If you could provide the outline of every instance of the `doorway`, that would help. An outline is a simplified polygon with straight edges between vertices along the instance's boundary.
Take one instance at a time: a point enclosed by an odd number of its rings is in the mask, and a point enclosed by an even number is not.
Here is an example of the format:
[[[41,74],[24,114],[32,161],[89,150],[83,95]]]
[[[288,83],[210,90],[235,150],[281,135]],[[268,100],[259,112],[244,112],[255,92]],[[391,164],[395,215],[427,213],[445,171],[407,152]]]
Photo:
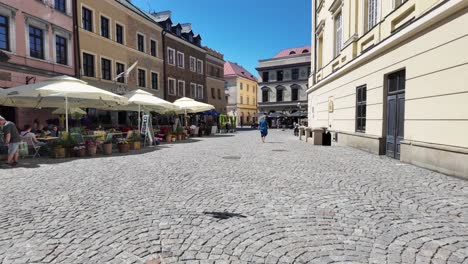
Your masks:
[[[386,151],[386,155],[396,159],[400,159],[400,150],[401,142],[404,138],[404,122],[405,100],[405,76],[406,78],[405,70],[404,70],[388,75],[387,80],[387,110]]]

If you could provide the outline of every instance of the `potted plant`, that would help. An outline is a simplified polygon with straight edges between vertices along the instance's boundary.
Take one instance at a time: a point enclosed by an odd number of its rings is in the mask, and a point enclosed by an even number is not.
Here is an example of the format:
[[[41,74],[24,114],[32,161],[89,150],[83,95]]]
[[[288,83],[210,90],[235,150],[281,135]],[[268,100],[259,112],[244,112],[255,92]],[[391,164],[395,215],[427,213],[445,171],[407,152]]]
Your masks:
[[[180,126],[179,126],[176,128],[177,140],[181,141],[179,140],[182,140],[184,131],[182,127]]]
[[[176,142],[177,136],[178,135],[174,132],[171,134],[172,142]]]
[[[130,140],[130,149],[135,150],[140,150],[141,148],[141,135],[139,131],[137,130],[133,130],[133,132],[129,140]]]
[[[65,155],[66,157],[70,157],[74,156],[74,148],[76,144],[76,143],[73,137],[69,136],[62,140],[62,145],[65,150]]]
[[[57,140],[51,144],[51,149],[53,150],[53,154],[54,158],[65,158],[66,156],[65,149],[62,144],[62,142],[61,140]]]
[[[86,148],[88,156],[92,156],[90,157],[96,156],[98,143],[96,141],[92,140],[88,140],[86,143]]]
[[[84,157],[86,154],[86,147],[83,145],[77,145],[73,148],[74,154],[77,157]]]
[[[112,153],[112,138],[108,138],[110,139],[106,139],[103,143],[102,148],[104,156],[105,155],[111,155]]]
[[[126,140],[120,140],[117,144],[118,148],[120,153],[127,153],[129,150],[129,142]]]
[[[168,143],[172,142],[172,136],[170,132],[167,132],[165,135],[166,142]]]

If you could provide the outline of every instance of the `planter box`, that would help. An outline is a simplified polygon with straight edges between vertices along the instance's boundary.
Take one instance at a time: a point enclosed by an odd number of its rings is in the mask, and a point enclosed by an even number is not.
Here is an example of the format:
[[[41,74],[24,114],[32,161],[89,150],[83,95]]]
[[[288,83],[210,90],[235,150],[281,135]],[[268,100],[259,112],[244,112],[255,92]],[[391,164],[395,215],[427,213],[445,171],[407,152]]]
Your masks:
[[[130,149],[133,150],[140,150],[141,148],[141,142],[139,141],[135,141],[137,142],[130,142]]]
[[[128,152],[130,147],[129,144],[119,144],[118,147],[120,153],[126,153]]]
[[[55,148],[54,149],[54,158],[65,158],[66,156],[65,148],[61,147],[57,147]]]
[[[96,156],[97,150],[97,146],[93,145],[95,146],[91,146],[89,145],[86,147],[88,156],[92,156],[90,157]]]
[[[103,154],[106,155],[111,155],[112,153],[112,144],[108,143],[107,144],[103,144],[102,146],[103,150]]]
[[[86,156],[86,150],[85,148],[81,148],[83,149],[74,150],[74,155],[77,157],[82,157]]]

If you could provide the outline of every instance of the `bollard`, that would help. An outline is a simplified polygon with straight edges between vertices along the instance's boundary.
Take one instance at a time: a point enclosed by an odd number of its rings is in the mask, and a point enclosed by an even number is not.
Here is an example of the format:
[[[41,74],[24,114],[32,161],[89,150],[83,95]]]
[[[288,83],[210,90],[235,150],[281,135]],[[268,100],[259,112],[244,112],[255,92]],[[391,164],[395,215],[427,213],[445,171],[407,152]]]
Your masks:
[[[302,136],[304,135],[305,127],[304,126],[300,126],[299,129],[299,140],[302,140]]]

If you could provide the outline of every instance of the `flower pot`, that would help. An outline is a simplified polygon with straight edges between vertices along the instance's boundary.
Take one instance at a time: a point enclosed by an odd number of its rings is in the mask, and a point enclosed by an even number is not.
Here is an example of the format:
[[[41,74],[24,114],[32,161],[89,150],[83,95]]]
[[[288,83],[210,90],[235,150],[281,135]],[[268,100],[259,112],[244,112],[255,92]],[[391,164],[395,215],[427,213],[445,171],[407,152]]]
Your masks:
[[[102,145],[103,147],[102,146],[103,150],[103,154],[106,155],[111,155],[112,153],[112,145],[111,143],[107,143]]]
[[[172,137],[172,142],[176,142],[176,137]]]
[[[66,157],[65,148],[61,147],[58,147],[54,148],[54,157],[57,158],[64,158]]]
[[[92,156],[90,157],[96,156],[97,148],[97,146],[95,145],[88,145],[87,148],[87,152],[88,156]]]
[[[141,142],[139,141],[134,141],[136,142],[131,142],[130,145],[130,149],[135,150],[140,150],[141,148]]]
[[[84,157],[86,154],[86,150],[85,148],[82,148],[75,150],[74,153],[76,157]]]
[[[169,135],[167,136],[166,137],[166,142],[168,143],[172,142],[172,137],[173,136]]]
[[[65,157],[70,158],[68,157],[73,157],[74,155],[74,153],[73,148],[69,147],[66,147],[65,150]]]
[[[129,146],[130,148],[129,144],[119,144],[118,147],[120,153],[127,153],[129,150]]]
[[[182,140],[182,134],[178,134],[177,136],[177,140],[180,140],[178,141]]]

